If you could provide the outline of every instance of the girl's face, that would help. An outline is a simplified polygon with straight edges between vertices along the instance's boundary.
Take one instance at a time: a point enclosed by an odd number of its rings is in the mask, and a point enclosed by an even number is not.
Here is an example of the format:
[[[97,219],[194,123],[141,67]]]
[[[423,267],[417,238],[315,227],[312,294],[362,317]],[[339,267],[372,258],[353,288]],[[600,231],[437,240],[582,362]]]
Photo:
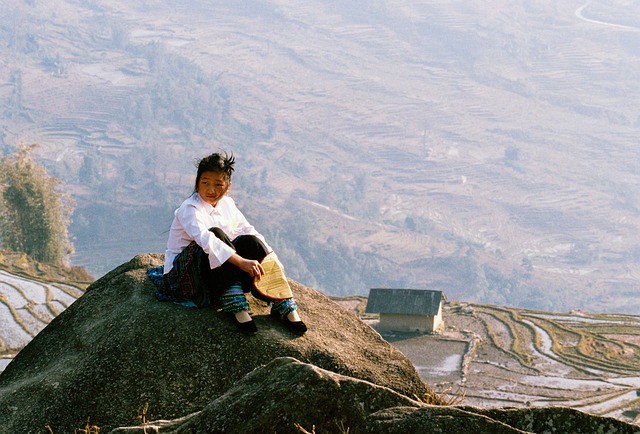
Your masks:
[[[204,201],[215,207],[219,201],[228,191],[231,184],[230,180],[227,180],[224,174],[219,172],[206,171],[202,173],[198,183],[198,187],[197,192]]]

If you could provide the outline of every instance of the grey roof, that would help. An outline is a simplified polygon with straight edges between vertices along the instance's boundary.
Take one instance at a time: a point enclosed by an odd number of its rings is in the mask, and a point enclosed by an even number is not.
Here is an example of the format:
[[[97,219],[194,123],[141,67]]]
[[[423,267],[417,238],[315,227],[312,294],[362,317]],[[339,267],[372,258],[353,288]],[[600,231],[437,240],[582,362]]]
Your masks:
[[[426,315],[435,316],[438,312],[440,304],[444,297],[442,291],[414,289],[371,288],[366,307],[366,313],[382,313],[403,314]]]

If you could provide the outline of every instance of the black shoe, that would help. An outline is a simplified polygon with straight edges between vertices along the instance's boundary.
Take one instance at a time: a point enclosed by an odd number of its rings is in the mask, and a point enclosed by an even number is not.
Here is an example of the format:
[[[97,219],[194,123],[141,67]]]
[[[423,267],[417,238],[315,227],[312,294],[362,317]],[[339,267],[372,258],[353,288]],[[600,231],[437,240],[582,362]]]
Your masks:
[[[249,335],[255,335],[258,331],[254,321],[252,320],[242,323],[238,321],[236,317],[232,313],[231,318],[233,323],[236,327],[239,330],[243,333]]]
[[[299,335],[303,335],[307,332],[307,327],[303,321],[290,321],[287,317],[283,317],[275,311],[271,311],[271,316],[277,319],[286,326],[290,330]]]

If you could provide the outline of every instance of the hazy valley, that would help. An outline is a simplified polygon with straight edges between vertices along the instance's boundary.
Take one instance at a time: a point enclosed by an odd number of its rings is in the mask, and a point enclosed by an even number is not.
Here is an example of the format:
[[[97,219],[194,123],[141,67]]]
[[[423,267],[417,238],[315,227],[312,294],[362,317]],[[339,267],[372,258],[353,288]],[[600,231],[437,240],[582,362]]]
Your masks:
[[[39,156],[78,202],[71,229],[77,252],[72,260],[99,275],[142,252],[162,252],[173,209],[191,192],[194,159],[219,148],[235,151],[239,166],[232,193],[247,214],[278,250],[291,278],[332,295],[366,294],[370,287],[392,286],[442,289],[449,299],[560,311],[638,313],[640,199],[637,137],[640,126],[640,9],[631,2],[492,2],[480,5],[439,1],[312,2],[250,1],[234,6],[221,2],[52,0],[9,1],[0,13],[0,141],[5,155],[20,143],[40,142]]]

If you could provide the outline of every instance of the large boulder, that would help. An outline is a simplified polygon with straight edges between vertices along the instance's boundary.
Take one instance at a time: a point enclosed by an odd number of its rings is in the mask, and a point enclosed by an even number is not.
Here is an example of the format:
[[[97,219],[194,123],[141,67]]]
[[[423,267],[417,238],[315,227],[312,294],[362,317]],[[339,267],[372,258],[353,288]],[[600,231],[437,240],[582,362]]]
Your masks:
[[[422,404],[388,388],[328,371],[292,358],[277,358],[264,367],[258,368],[247,375],[224,395],[214,400],[202,410],[186,417],[171,421],[157,421],[147,425],[116,429],[110,434],[139,434],[155,432],[162,433],[216,433],[236,434],[253,433],[297,433],[296,424],[310,431],[315,426],[316,431],[322,433],[340,432],[339,426],[352,432],[362,432],[366,425],[366,419],[370,414],[382,409],[398,406],[418,407]]]
[[[426,388],[409,360],[349,311],[342,308],[322,294],[291,281],[301,314],[310,329],[303,337],[296,336],[270,317],[268,306],[249,297],[259,333],[255,336],[241,335],[223,314],[213,309],[186,308],[177,304],[155,301],[153,286],[146,276],[146,269],[163,263],[162,255],[138,255],[89,286],[86,293],[55,319],[24,348],[0,375],[0,433],[40,433],[47,424],[57,434],[84,427],[88,419],[104,432],[115,427],[137,424],[142,407],[149,406],[149,417],[156,419],[175,419],[201,410],[225,393],[248,373],[278,357],[291,357],[330,371],[386,387],[406,397],[422,396]]]
[[[590,415],[573,409],[560,407],[550,408],[518,408],[482,409],[474,407],[441,407],[429,406],[413,407],[409,406],[384,409],[370,415],[366,432],[372,434],[441,433],[506,434],[510,433],[549,434],[640,434],[640,427],[612,418]]]
[[[144,434],[223,433],[227,434],[266,433],[292,434],[301,432],[391,434],[424,433],[523,434],[528,433],[586,434],[609,433],[634,433],[634,427],[614,419],[595,417],[570,409],[500,409],[486,410],[470,407],[443,407],[431,406],[409,398],[388,388],[332,372],[289,358],[277,358],[268,364],[249,373],[222,396],[214,400],[202,410],[175,420],[156,421],[147,424],[115,429],[109,434]]]

